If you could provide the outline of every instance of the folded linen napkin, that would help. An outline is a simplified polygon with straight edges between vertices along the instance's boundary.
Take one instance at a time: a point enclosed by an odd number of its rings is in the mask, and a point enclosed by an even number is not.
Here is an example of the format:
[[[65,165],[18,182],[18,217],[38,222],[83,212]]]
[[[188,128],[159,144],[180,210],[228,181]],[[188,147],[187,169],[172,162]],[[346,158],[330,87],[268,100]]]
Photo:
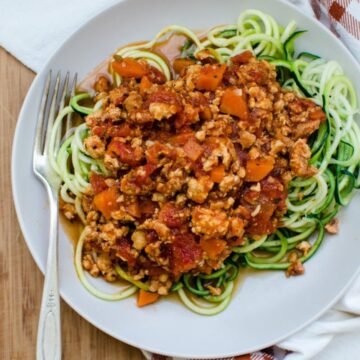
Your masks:
[[[2,0],[0,15],[0,44],[17,58],[34,71],[39,71],[54,50],[72,33],[84,22],[103,9],[120,0],[103,0],[99,2],[95,0],[64,0],[60,2],[53,0],[49,7],[50,0],[34,0],[30,1],[16,0]],[[271,348],[248,355],[236,357],[232,360],[244,360],[248,359],[257,360],[301,360],[310,359],[321,360],[356,359],[360,358],[360,277],[341,300],[326,314],[303,330]],[[360,60],[360,0],[289,0],[305,12],[314,15],[341,39],[353,53]],[[148,353],[144,351],[145,358],[154,360],[166,359],[166,357]]]

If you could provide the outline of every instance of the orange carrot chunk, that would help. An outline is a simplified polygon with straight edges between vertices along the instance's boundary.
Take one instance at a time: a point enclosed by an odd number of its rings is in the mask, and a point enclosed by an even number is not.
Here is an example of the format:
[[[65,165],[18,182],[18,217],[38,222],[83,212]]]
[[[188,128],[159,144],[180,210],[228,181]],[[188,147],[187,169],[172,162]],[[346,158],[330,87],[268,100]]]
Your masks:
[[[146,76],[147,71],[146,67],[135,59],[133,58],[124,58],[121,60],[117,60],[112,63],[112,67],[114,71],[118,73],[121,76],[125,78],[142,78],[145,74]]]
[[[182,58],[178,58],[180,59],[175,59],[175,61],[173,63],[173,68],[176,73],[180,74],[183,70],[184,69],[189,66],[195,64],[195,61],[190,59]]]
[[[143,95],[145,93],[147,89],[148,89],[152,86],[152,82],[150,80],[147,76],[143,76],[145,77],[142,77],[140,84],[140,91]]]
[[[210,173],[210,177],[212,181],[216,183],[220,183],[223,179],[225,175],[225,166],[222,164],[212,169]]]
[[[270,156],[265,158],[252,160],[247,161],[246,170],[246,175],[245,180],[247,181],[254,182],[262,180],[265,177],[273,170],[274,166],[274,162],[275,162],[273,157]]]
[[[116,187],[111,187],[99,193],[94,196],[94,204],[97,209],[103,214],[106,219],[110,218],[112,212],[118,210],[119,208],[119,203],[116,201],[118,197],[118,193]]]
[[[150,304],[156,302],[159,298],[159,294],[155,293],[148,292],[142,289],[140,289],[138,295],[137,301],[137,305],[138,307],[142,307]]]
[[[187,156],[187,157],[193,161],[195,161],[203,154],[204,150],[202,146],[198,144],[199,143],[195,140],[191,138],[185,143],[185,144],[183,148],[185,153]]]
[[[215,91],[221,83],[224,73],[226,69],[226,65],[213,65],[207,64],[201,68],[200,73],[195,82],[195,86],[197,90],[202,90]]]
[[[168,141],[171,144],[177,146],[182,146],[186,144],[190,139],[193,139],[195,142],[195,137],[194,133],[189,131],[189,132],[180,133],[169,138]]]
[[[207,239],[201,238],[200,241],[200,246],[204,252],[208,255],[210,259],[216,259],[218,255],[222,253],[224,250],[226,246],[226,241],[218,239]]]
[[[236,116],[245,121],[248,119],[248,108],[245,96],[242,90],[238,88],[229,88],[225,90],[225,91],[221,101],[220,107],[220,111],[224,113]]]

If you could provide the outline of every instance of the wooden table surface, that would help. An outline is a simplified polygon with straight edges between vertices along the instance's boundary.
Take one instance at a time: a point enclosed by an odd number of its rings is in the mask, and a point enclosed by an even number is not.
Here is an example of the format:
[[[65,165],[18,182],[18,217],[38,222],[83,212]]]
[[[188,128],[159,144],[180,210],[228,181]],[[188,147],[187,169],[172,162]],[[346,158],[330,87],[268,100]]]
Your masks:
[[[20,108],[35,74],[0,47],[0,162],[1,166],[0,181],[0,317],[0,360],[26,360],[35,359],[36,338],[38,317],[40,306],[43,282],[43,277],[32,258],[27,248],[18,224],[12,198],[10,170],[12,140]],[[144,358],[140,351],[116,340],[100,331],[83,319],[62,301],[61,307],[63,347],[63,359],[69,360],[96,359],[143,360]]]

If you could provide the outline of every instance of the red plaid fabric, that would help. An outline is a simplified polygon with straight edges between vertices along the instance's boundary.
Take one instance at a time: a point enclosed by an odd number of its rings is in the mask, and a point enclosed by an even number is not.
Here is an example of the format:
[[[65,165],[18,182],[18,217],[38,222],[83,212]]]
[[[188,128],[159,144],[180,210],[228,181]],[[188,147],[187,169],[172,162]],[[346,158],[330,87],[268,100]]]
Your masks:
[[[255,352],[251,354],[248,354],[229,358],[223,359],[212,359],[215,360],[283,360],[288,352],[285,350],[275,346],[263,350]],[[150,360],[177,360],[170,357],[154,354],[144,353],[146,357]]]
[[[360,40],[360,0],[311,0],[311,4],[315,14],[318,19],[329,27],[339,38],[341,35],[336,29],[336,24],[340,24],[348,34],[351,34],[355,39]]]

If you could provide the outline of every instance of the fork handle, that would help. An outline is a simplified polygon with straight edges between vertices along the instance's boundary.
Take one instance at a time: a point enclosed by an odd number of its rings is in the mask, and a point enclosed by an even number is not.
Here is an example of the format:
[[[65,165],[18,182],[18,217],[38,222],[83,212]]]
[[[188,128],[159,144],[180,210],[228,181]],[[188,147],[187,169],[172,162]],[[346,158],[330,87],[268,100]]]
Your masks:
[[[37,360],[61,360],[61,337],[60,314],[60,300],[58,286],[58,259],[57,255],[58,237],[58,196],[57,192],[51,190],[50,186],[46,186],[48,191],[50,206],[50,223],[49,240],[47,261],[44,285],[38,326],[37,343]]]

